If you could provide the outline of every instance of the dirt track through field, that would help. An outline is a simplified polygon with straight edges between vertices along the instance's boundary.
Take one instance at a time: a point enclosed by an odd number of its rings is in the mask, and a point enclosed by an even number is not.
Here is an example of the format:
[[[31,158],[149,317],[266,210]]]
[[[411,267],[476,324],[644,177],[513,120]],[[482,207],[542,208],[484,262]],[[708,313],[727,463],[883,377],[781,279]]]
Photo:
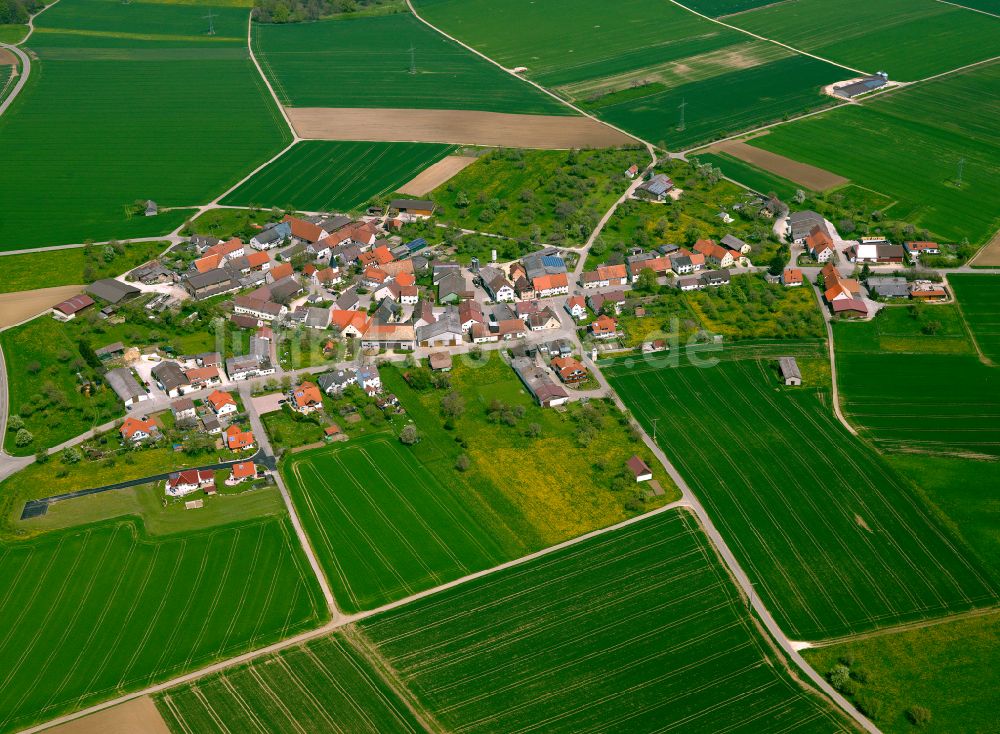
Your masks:
[[[998,231],[989,242],[977,255],[971,262],[972,265],[983,266],[1000,267],[1000,231]]]
[[[478,159],[474,156],[449,156],[431,165],[398,190],[402,193],[417,196],[421,196],[431,191],[449,180]]]
[[[820,191],[850,183],[848,179],[833,173],[760,148],[755,147],[741,141],[726,141],[707,148],[711,152],[724,152],[772,173],[776,174],[814,191]]]
[[[524,115],[464,110],[428,110],[341,108],[289,108],[285,110],[297,134],[306,139],[405,142],[425,142],[546,149],[593,148],[610,147],[639,143],[635,139],[595,120],[581,116]]]
[[[79,719],[54,727],[48,731],[55,734],[170,734],[170,730],[162,718],[151,697],[143,696],[119,705]]]
[[[4,329],[24,321],[45,311],[60,302],[83,292],[84,285],[69,285],[25,291],[0,294],[0,329]]]

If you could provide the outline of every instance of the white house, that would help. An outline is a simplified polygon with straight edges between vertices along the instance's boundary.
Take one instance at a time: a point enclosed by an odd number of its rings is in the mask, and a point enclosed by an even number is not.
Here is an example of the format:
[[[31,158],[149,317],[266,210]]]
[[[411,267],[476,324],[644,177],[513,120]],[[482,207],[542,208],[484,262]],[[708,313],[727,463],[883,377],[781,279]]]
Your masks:
[[[166,482],[166,494],[175,497],[181,497],[214,484],[214,472],[210,470],[203,470],[194,469],[171,474]]]

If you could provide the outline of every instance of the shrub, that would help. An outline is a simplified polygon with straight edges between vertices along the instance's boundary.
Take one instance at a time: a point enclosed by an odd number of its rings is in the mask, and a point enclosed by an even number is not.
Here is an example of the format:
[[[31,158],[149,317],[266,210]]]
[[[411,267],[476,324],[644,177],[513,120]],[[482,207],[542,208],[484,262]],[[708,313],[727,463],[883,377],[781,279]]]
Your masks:
[[[846,665],[840,664],[827,673],[827,677],[830,683],[835,689],[840,690],[850,679],[850,670]]]
[[[15,440],[16,446],[23,447],[31,444],[34,440],[34,436],[26,429],[22,427],[17,431]]]
[[[922,706],[916,705],[906,710],[905,715],[907,719],[915,726],[921,727],[924,726],[930,722],[932,717],[930,710]]]
[[[402,429],[399,438],[400,442],[406,445],[415,445],[419,440],[419,434],[416,427],[412,424],[409,424]]]
[[[866,693],[861,692],[857,695],[854,700],[856,708],[867,717],[873,721],[878,720],[881,716],[885,707],[881,700]]]
[[[61,458],[62,462],[70,465],[78,463],[82,458],[81,452],[73,447],[67,447],[62,451]]]
[[[16,414],[9,416],[7,426],[9,431],[13,432],[17,432],[26,426],[21,416]]]
[[[463,472],[467,471],[471,464],[469,457],[465,454],[462,454],[457,457],[455,464],[455,467],[458,471]]]

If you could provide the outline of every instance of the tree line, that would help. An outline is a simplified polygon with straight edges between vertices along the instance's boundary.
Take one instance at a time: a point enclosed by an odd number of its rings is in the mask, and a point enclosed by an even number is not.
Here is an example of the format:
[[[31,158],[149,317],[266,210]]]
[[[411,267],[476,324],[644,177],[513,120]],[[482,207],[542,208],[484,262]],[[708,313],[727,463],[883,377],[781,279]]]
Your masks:
[[[0,24],[26,24],[32,14],[44,8],[45,3],[40,0],[0,0]]]
[[[255,0],[254,17],[257,22],[278,24],[311,21],[336,15],[353,13],[371,7],[386,4],[394,0]],[[15,0],[0,0],[2,2]]]

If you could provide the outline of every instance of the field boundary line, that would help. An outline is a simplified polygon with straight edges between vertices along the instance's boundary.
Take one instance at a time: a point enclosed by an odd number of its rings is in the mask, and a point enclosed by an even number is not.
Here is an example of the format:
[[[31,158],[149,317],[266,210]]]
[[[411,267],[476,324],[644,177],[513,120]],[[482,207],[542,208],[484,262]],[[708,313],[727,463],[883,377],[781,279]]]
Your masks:
[[[440,35],[457,44],[517,79],[532,86],[583,116],[591,119],[600,124],[611,128],[643,144],[648,148],[652,148],[652,144],[634,134],[598,118],[582,109],[538,83],[512,71],[495,60],[439,28],[424,18],[418,13],[411,0],[406,0],[407,7],[414,17],[419,21]]]
[[[797,54],[815,59],[847,70],[867,77],[869,72],[854,68],[811,53],[797,48],[783,42],[760,35],[739,27],[719,20],[692,9],[675,0],[667,1],[686,11],[711,22],[726,27],[754,38],[780,46]]]
[[[948,0],[937,0],[937,2],[965,10],[990,16],[1000,18],[1000,14],[993,13],[988,11],[967,6],[957,2],[951,2]]]
[[[892,634],[899,634],[915,630],[978,617],[1000,614],[1000,603],[989,607],[982,607],[928,619],[920,620],[852,635],[848,635],[815,641],[804,642],[801,649],[812,649],[826,647],[844,643],[874,638]]]

